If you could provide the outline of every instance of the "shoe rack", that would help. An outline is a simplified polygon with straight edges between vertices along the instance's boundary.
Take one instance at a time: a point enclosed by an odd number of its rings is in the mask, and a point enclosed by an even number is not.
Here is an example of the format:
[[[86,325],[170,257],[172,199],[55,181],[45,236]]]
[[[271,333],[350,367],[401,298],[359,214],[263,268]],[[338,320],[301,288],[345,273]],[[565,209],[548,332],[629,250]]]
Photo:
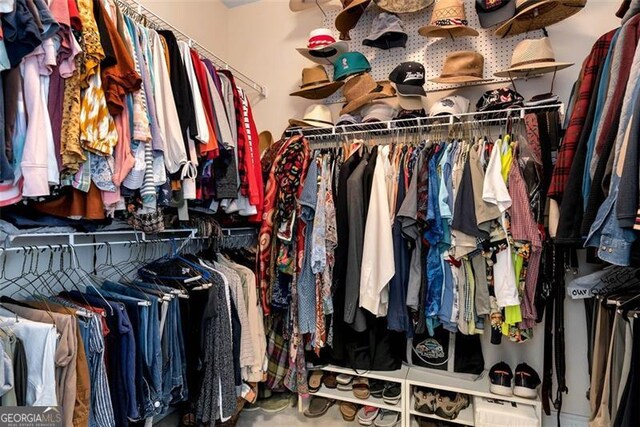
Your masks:
[[[430,369],[403,365],[401,369],[396,371],[359,371],[331,365],[322,368],[323,371],[349,375],[398,383],[401,387],[401,399],[397,405],[390,405],[384,402],[382,398],[376,398],[371,396],[367,399],[360,399],[354,396],[353,392],[327,388],[322,384],[317,393],[309,394],[305,399],[298,399],[299,411],[302,413],[311,396],[319,396],[336,400],[338,404],[343,401],[361,405],[367,405],[390,410],[400,413],[400,419],[395,427],[420,427],[420,419],[429,419],[433,421],[441,421],[452,425],[475,426],[474,406],[478,400],[483,398],[502,401],[512,406],[516,410],[523,407],[534,412],[537,418],[537,427],[542,427],[542,404],[539,398],[533,399],[521,398],[517,396],[501,396],[494,394],[489,391],[490,384],[487,370],[478,376],[441,372]],[[415,410],[415,399],[412,392],[418,387],[468,394],[470,398],[470,405],[459,413],[458,417],[453,420],[444,419],[435,414],[425,414]],[[345,425],[357,425],[357,418],[353,423],[345,422]]]
[[[431,369],[411,367],[404,382],[403,397],[407,405],[404,410],[407,415],[404,427],[419,427],[421,418],[429,419],[458,425],[477,426],[474,413],[474,407],[477,401],[483,398],[502,401],[508,403],[515,411],[519,406],[529,410],[533,409],[537,418],[537,427],[542,427],[542,404],[539,398],[533,399],[521,398],[517,396],[502,396],[494,394],[489,391],[490,384],[487,370],[475,377],[469,375],[440,372]],[[413,393],[416,388],[429,388],[439,390],[463,393],[470,396],[470,405],[459,413],[458,417],[452,420],[442,418],[435,414],[425,414],[415,410],[415,398]]]

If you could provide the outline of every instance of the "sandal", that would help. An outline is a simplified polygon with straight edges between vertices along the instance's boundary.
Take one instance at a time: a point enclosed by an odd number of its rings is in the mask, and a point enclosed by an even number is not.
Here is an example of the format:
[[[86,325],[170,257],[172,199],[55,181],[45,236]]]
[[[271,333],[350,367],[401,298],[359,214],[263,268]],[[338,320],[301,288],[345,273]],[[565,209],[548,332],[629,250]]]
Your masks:
[[[363,406],[358,412],[358,420],[359,424],[364,426],[368,426],[372,425],[380,410],[376,407],[368,406]]]
[[[322,384],[323,371],[319,370],[315,370],[311,372],[311,373],[308,380],[308,384],[309,392],[312,393],[318,392]]]
[[[435,414],[443,418],[450,420],[456,419],[461,411],[469,406],[469,397],[466,395],[461,393],[445,392],[441,392],[439,396]]]
[[[310,418],[315,418],[323,416],[327,412],[330,407],[334,405],[336,401],[322,397],[312,396],[310,400],[309,406],[304,412],[304,416]]]
[[[324,386],[330,389],[335,389],[337,386],[337,378],[335,373],[329,372],[324,375],[322,381],[324,385]]]
[[[390,405],[396,405],[400,402],[401,396],[401,389],[399,384],[395,383],[388,383],[385,388],[383,392],[383,401]]]
[[[414,407],[416,411],[427,414],[434,414],[435,412],[438,401],[438,396],[436,391],[430,390],[421,390],[417,389],[413,391],[415,400]]]
[[[354,421],[357,413],[358,411],[357,405],[354,404],[349,402],[341,402],[340,405],[340,411],[342,416],[345,421],[350,422]]]
[[[368,378],[363,377],[357,377],[353,382],[352,389],[353,387],[353,393],[356,398],[363,399],[368,399],[370,395]]]

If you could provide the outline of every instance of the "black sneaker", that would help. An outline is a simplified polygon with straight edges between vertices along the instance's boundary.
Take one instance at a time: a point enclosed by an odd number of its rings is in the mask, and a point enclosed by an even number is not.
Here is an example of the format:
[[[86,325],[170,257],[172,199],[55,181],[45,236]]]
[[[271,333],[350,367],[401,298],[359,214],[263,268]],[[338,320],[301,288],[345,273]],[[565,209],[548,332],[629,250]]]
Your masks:
[[[513,396],[512,385],[513,374],[509,365],[504,362],[499,362],[492,367],[489,372],[490,386],[490,391],[495,394],[506,396]]]
[[[538,374],[535,370],[525,363],[520,363],[515,370],[515,386],[513,390],[513,394],[520,397],[532,399],[536,398],[538,394],[537,389],[541,382]]]

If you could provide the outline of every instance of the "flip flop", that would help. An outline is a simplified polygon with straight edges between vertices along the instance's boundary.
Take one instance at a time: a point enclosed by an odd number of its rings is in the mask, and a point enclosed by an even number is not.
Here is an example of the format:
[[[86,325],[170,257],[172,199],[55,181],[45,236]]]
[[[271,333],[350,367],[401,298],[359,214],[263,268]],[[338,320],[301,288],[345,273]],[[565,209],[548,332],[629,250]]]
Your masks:
[[[399,384],[393,383],[388,383],[383,392],[383,401],[388,404],[393,405],[398,404],[401,398],[401,390]]]
[[[311,372],[311,373],[308,380],[308,384],[309,392],[313,393],[317,392],[320,388],[322,383],[323,371],[319,370],[315,370]]]
[[[369,384],[370,395],[376,398],[382,398],[383,394],[386,384],[384,381],[372,379]]]
[[[381,409],[373,424],[377,427],[393,427],[398,423],[399,419],[399,413],[391,410]]]
[[[348,422],[351,422],[355,420],[356,415],[358,411],[357,405],[354,404],[349,402],[341,402],[340,405],[340,411],[344,420]]]
[[[304,416],[310,418],[315,418],[323,416],[327,412],[329,408],[335,404],[335,400],[331,400],[323,397],[312,396],[310,400],[309,406],[304,412]]]
[[[354,396],[360,399],[368,399],[370,395],[369,384],[368,379],[364,377],[359,377],[354,380],[352,385],[353,391]]]
[[[358,420],[359,424],[364,426],[368,426],[372,425],[380,410],[376,407],[368,406],[363,406],[358,412]]]

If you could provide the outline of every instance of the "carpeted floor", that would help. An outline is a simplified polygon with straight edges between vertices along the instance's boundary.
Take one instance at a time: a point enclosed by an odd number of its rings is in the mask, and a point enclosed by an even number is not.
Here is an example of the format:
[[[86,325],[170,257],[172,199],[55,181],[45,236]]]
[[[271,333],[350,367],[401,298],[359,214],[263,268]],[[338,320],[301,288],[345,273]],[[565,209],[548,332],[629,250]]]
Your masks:
[[[343,420],[339,411],[339,405],[335,403],[324,416],[314,419],[310,418],[306,418],[303,414],[298,412],[297,406],[289,408],[279,413],[268,413],[260,410],[248,412],[244,410],[240,415],[237,427],[262,427],[266,426],[273,427],[289,427],[294,426],[317,427],[343,427],[356,424],[348,423]]]

